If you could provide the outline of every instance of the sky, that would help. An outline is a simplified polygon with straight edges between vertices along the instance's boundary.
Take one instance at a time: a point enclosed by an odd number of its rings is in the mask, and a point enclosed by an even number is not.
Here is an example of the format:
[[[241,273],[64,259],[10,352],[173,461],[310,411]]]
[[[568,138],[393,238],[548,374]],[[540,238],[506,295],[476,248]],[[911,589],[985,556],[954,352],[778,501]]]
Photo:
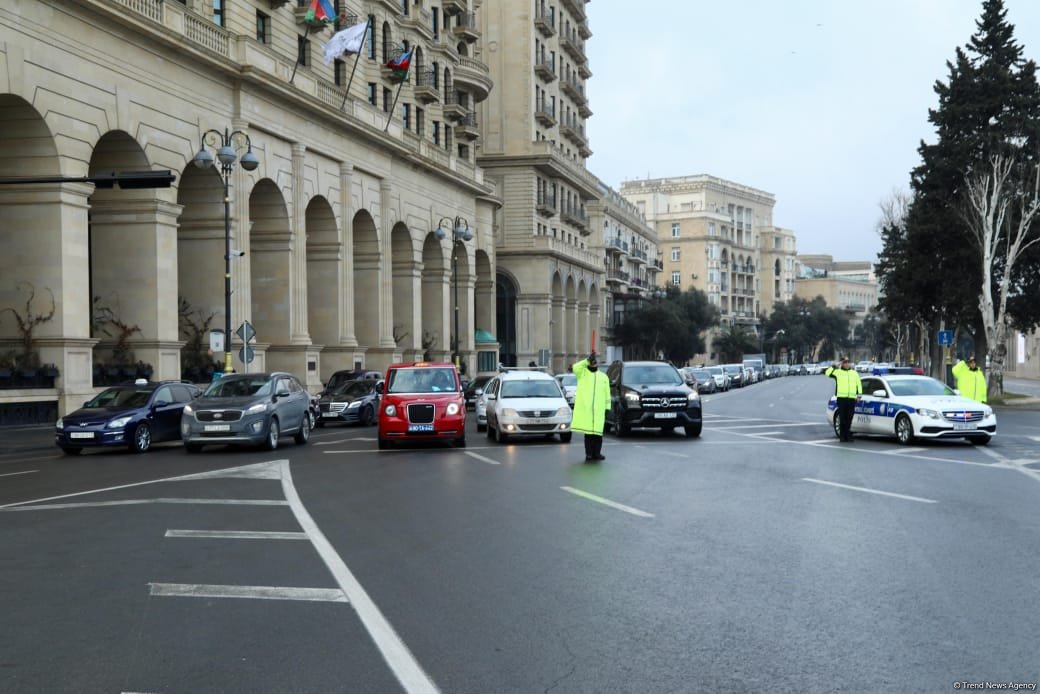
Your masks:
[[[775,198],[773,225],[795,231],[800,254],[831,254],[835,260],[875,260],[883,244],[877,231],[881,203],[898,191],[909,192],[910,171],[920,163],[919,142],[935,142],[935,132],[928,120],[928,109],[937,106],[934,82],[949,80],[948,62],[971,39],[982,12],[982,0],[676,0],[592,0],[585,6],[592,35],[585,46],[592,74],[585,87],[593,114],[586,123],[592,154],[586,168],[617,191],[624,180],[707,174],[770,192]],[[1040,0],[1003,0],[1025,59],[1040,60]]]

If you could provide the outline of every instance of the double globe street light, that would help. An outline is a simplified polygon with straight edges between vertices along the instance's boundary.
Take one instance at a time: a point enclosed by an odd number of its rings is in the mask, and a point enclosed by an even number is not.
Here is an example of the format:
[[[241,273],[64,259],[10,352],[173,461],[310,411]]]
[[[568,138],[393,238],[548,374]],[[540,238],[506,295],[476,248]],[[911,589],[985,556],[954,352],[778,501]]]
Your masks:
[[[225,261],[225,280],[224,284],[225,318],[224,343],[225,353],[224,374],[233,373],[231,346],[231,261],[232,253],[230,241],[231,237],[229,183],[233,165],[239,158],[236,147],[236,142],[243,142],[247,150],[240,158],[241,167],[246,171],[254,171],[259,165],[259,159],[252,151],[250,137],[240,130],[229,131],[226,127],[223,133],[213,129],[208,130],[202,135],[200,149],[192,161],[199,169],[207,169],[214,165],[214,157],[205,146],[216,148],[216,159],[219,160],[224,189]],[[244,254],[239,251],[236,255]]]
[[[452,342],[453,359],[456,366],[461,372],[459,342],[459,308],[458,285],[457,256],[457,241],[468,242],[473,238],[473,232],[466,219],[460,216],[456,216],[453,223],[450,217],[442,217],[435,231],[435,237],[440,240],[446,238],[450,229],[453,237],[452,256],[453,288],[454,296],[454,331]]]

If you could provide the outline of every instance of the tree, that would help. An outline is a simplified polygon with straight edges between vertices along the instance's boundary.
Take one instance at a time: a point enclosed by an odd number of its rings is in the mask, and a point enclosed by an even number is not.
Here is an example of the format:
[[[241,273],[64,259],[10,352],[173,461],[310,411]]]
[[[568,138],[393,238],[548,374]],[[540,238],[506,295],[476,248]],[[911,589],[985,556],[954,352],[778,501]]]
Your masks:
[[[764,334],[774,335],[777,348],[786,349],[796,361],[818,361],[818,355],[828,353],[832,356],[834,351],[849,346],[849,321],[842,310],[828,307],[822,296],[818,296],[810,301],[797,296],[790,301],[776,304],[764,326]]]
[[[705,348],[703,332],[717,323],[719,314],[717,309],[710,304],[705,293],[694,289],[680,293],[677,288],[669,287],[663,296],[657,296],[644,301],[635,309],[627,311],[621,324],[614,326],[612,333],[613,342],[624,349],[629,358],[659,359],[663,357],[675,364],[683,364],[696,354],[703,352]]]
[[[727,327],[713,341],[713,346],[719,355],[719,362],[724,363],[734,363],[742,361],[744,353],[756,353],[759,348],[759,340],[754,334],[742,326],[733,324]]]

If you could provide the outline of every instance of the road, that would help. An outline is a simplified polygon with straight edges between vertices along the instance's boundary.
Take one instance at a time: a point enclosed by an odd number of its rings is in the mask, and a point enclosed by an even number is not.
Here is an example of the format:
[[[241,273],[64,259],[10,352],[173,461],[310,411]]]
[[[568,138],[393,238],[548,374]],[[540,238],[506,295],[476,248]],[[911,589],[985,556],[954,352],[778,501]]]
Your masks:
[[[623,440],[607,435],[603,463],[585,463],[579,434],[570,445],[535,440],[499,445],[469,429],[469,447],[378,451],[373,428],[317,429],[311,443],[270,452],[211,449],[189,457],[174,443],[142,456],[106,451],[67,459],[42,450],[0,455],[0,690],[120,692],[321,692],[344,691],[544,692],[855,691],[947,691],[957,682],[1038,682],[1040,614],[1035,608],[1040,562],[1040,419],[1036,412],[1000,409],[998,437],[986,448],[950,441],[902,448],[892,439],[838,444],[823,416],[831,384],[822,375],[779,379],[705,398],[705,429],[700,440],[643,431]]]

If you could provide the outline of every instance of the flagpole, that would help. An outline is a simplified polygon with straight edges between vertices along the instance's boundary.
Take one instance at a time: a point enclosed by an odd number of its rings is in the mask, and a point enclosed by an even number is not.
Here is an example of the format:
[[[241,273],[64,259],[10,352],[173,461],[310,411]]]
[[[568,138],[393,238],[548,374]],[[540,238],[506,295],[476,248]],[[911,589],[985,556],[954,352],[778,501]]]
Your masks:
[[[352,69],[345,91],[343,100],[341,104],[340,110],[343,110],[344,107],[349,94],[349,90],[351,86],[361,54],[364,49],[365,42],[368,38],[368,33],[371,28],[371,16],[366,20],[365,38],[362,42],[361,50],[356,54],[355,63]]]
[[[407,79],[407,72],[405,76],[401,81],[392,105],[389,111],[389,115],[386,124],[384,128],[384,132],[387,132],[389,125],[392,120],[394,111],[396,107],[397,102],[404,83]]]

